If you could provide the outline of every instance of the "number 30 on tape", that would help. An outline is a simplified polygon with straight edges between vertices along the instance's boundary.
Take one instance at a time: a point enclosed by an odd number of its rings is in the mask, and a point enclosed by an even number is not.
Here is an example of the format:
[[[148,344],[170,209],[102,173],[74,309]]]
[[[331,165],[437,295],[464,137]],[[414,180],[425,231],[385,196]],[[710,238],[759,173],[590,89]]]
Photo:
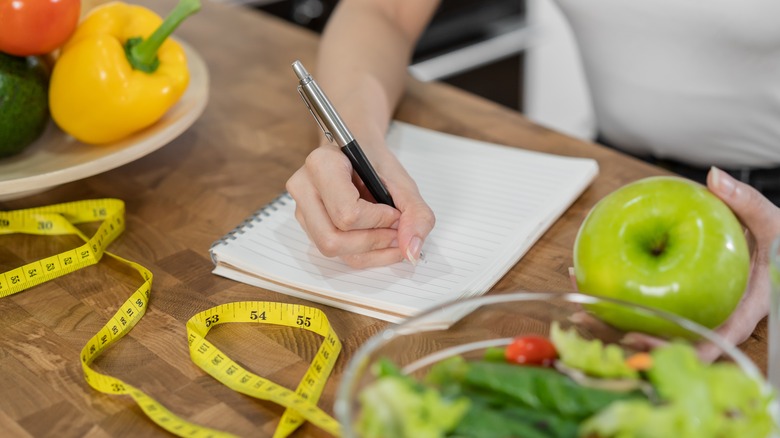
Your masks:
[[[340,436],[340,425],[316,405],[341,349],[341,344],[326,317],[318,308],[271,302],[236,302],[221,305],[194,315],[186,325],[191,358],[198,366],[231,389],[256,398],[273,402],[286,408],[274,435],[279,438],[286,437],[306,420],[335,436]],[[228,433],[200,426],[180,418],[142,391],[117,378],[97,372],[90,366],[100,354],[130,331],[147,311],[153,275],[143,266],[110,253],[104,249],[124,231],[124,203],[116,198],[74,202],[0,213],[0,234],[22,233],[41,235],[77,234],[85,243],[77,248],[33,262],[0,274],[0,299],[42,283],[96,263],[106,254],[138,271],[144,282],[82,349],[80,358],[86,381],[96,390],[110,394],[125,394],[131,396],[148,417],[161,427],[178,436],[197,437],[233,437]],[[294,392],[246,370],[204,338],[213,326],[229,322],[273,324],[308,330],[321,335],[324,340],[309,368]],[[94,235],[88,238],[74,225],[97,221],[102,221]]]

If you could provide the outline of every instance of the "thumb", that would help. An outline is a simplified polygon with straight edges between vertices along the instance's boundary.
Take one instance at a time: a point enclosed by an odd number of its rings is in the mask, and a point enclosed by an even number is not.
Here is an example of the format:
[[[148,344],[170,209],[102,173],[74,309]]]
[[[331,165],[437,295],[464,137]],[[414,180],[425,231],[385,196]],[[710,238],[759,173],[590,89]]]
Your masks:
[[[713,166],[707,176],[707,186],[712,192],[727,204],[756,238],[773,238],[778,229],[778,217],[780,217],[780,210],[770,201],[754,188],[735,179],[727,173]]]

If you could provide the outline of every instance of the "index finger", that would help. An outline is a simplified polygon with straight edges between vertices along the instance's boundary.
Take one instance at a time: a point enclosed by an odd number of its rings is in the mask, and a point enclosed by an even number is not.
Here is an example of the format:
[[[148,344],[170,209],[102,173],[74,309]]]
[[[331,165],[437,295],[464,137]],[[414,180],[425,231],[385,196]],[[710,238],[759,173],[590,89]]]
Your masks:
[[[309,155],[305,164],[314,184],[319,192],[324,206],[333,224],[342,231],[379,228],[389,228],[398,220],[400,213],[395,208],[382,204],[375,204],[362,198],[358,189],[353,182],[353,171],[349,160],[336,146],[326,145],[319,148]]]

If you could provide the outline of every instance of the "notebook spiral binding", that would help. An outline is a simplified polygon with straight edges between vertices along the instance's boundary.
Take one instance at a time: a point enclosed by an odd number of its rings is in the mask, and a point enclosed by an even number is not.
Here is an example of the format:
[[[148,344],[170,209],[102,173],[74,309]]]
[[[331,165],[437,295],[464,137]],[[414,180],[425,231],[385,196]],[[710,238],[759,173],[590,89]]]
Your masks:
[[[243,234],[246,228],[254,228],[254,223],[262,221],[262,218],[270,216],[271,212],[278,210],[278,205],[286,205],[286,202],[293,200],[288,192],[284,192],[268,203],[253,213],[240,223],[234,228],[212,244],[209,249],[212,260],[216,265],[217,262],[213,250],[216,247],[223,244],[227,244],[229,240],[234,240],[238,234]]]

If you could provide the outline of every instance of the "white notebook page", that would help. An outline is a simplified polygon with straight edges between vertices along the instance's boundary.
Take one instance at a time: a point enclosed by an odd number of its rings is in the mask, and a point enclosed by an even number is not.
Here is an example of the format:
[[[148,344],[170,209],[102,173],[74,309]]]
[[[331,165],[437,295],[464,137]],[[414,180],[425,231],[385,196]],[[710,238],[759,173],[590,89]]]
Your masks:
[[[234,279],[251,283],[247,278],[252,272],[262,279],[255,283],[282,292],[287,284],[294,288],[293,295],[359,311],[361,307],[372,308],[370,315],[396,322],[421,310],[455,299],[484,293],[508,271],[593,180],[599,170],[595,160],[556,156],[489,144],[394,122],[388,134],[388,144],[418,184],[421,194],[436,214],[437,224],[423,245],[425,259],[415,267],[405,262],[386,267],[357,270],[349,267],[338,259],[321,256],[294,218],[295,203],[288,195],[270,206],[255,221],[211,249],[217,265],[225,263],[245,272]],[[216,269],[216,273],[231,277],[226,269]]]

